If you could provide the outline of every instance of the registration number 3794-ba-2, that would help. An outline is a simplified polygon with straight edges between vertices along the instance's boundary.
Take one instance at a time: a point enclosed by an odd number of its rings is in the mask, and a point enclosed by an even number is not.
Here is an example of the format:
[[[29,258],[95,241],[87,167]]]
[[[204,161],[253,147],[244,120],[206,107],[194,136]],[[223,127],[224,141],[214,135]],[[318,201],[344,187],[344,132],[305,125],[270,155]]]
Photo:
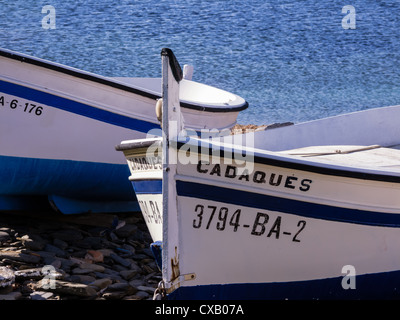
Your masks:
[[[287,226],[282,223],[282,217],[280,216],[273,217],[264,212],[258,212],[251,224],[242,223],[242,209],[229,209],[226,207],[217,207],[217,206],[197,204],[194,209],[195,215],[192,226],[196,229],[204,228],[205,229],[209,229],[214,228],[219,231],[223,231],[228,230],[236,232],[241,228],[250,230],[250,234],[254,236],[264,236],[271,238],[279,239],[284,236],[289,238],[293,242],[301,242],[301,238],[300,235],[305,228],[306,224],[305,220],[298,220],[296,226],[291,229],[287,229]]]

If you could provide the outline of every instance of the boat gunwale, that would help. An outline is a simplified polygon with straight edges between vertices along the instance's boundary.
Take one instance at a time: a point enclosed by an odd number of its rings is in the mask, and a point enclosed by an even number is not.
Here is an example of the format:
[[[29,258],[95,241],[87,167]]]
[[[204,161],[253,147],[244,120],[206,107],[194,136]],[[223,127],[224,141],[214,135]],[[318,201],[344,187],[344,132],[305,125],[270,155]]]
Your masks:
[[[45,60],[5,49],[0,48],[0,57],[7,58],[41,67],[65,74],[82,79],[94,82],[132,93],[155,100],[160,99],[161,95],[151,93],[141,89],[126,85],[118,81],[92,73]],[[181,101],[180,105],[184,108],[205,112],[220,113],[240,112],[248,108],[248,102],[243,99],[244,103],[240,105],[232,107],[210,107],[195,103]]]
[[[319,174],[364,180],[368,180],[395,183],[400,183],[400,175],[395,175],[387,172],[366,168],[357,168],[348,166],[331,164],[301,159],[291,156],[282,155],[276,152],[258,149],[247,148],[240,150],[235,145],[225,146],[223,143],[219,145],[207,140],[194,139],[198,143],[194,145],[193,139],[189,138],[185,141],[181,140],[177,142],[177,146],[178,150],[189,143],[193,142],[192,146],[197,147],[197,154],[206,154],[223,158],[227,157],[235,160],[235,155],[240,155],[239,159],[243,159],[243,154],[252,153],[254,163],[284,168],[310,172]],[[193,147],[189,150],[193,151]]]
[[[231,159],[235,159],[235,155],[240,155],[240,159],[243,159],[243,154],[251,151],[254,163],[302,171],[306,171],[319,174],[364,180],[368,180],[395,183],[400,183],[400,175],[394,175],[387,172],[365,168],[356,168],[348,166],[331,164],[301,159],[288,155],[279,154],[276,152],[257,149],[246,149],[240,150],[234,146],[224,146],[224,144],[218,145],[209,140],[204,140],[198,139],[188,138],[185,140],[173,141],[176,143],[170,143],[173,148],[175,145],[178,150],[191,143],[191,147],[197,147],[197,152],[194,148],[190,148],[190,151],[194,151],[198,154],[206,154],[210,156],[215,156],[223,158],[227,157]],[[115,147],[116,151],[127,151],[133,149],[147,148],[155,144],[159,146],[162,142],[160,138],[147,138],[149,139],[132,140],[123,142]]]
[[[129,141],[123,142],[115,146],[116,151],[125,151],[133,149],[147,148],[154,145],[155,146],[161,146],[163,140],[159,137],[157,138],[140,139]]]

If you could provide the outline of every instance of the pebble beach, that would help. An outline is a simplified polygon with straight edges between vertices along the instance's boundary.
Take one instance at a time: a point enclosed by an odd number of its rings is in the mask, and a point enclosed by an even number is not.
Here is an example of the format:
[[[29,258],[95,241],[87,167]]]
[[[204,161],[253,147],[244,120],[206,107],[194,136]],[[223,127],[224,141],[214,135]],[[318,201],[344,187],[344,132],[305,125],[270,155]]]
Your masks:
[[[0,300],[146,300],[153,299],[154,291],[161,279],[161,272],[157,266],[149,246],[151,242],[150,235],[140,212],[127,214],[87,214],[67,216],[53,212],[45,213],[1,213],[0,218]]]

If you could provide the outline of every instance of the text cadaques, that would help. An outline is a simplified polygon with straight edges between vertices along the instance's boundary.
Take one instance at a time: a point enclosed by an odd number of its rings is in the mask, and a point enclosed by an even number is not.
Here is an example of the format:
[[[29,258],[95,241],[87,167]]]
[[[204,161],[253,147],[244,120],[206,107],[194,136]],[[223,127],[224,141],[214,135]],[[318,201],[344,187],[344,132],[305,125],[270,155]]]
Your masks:
[[[291,189],[296,189],[304,192],[309,191],[311,187],[312,181],[311,179],[300,179],[293,175],[285,175],[271,172],[271,173],[266,172],[259,170],[249,173],[247,169],[243,170],[243,172],[239,173],[238,168],[232,165],[210,164],[209,162],[199,161],[197,165],[197,172],[216,176],[234,179],[238,179],[240,181],[244,181],[251,182],[259,184],[268,184],[275,187],[283,186],[284,188]]]

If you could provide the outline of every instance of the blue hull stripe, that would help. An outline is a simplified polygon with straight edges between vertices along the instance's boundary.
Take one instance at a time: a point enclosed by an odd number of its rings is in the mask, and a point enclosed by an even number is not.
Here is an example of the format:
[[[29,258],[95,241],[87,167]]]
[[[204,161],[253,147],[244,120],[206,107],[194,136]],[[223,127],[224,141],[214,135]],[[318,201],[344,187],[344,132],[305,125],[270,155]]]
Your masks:
[[[183,181],[178,180],[176,184],[177,186],[177,195],[182,196],[191,197],[249,207],[298,215],[311,218],[367,225],[391,227],[400,227],[400,214],[394,214],[353,209],[319,204],[300,201],[244,191],[231,189],[209,185]]]
[[[258,283],[207,285],[199,286],[181,287],[168,295],[168,299],[173,300],[262,300],[281,300],[285,299],[294,300],[309,300],[313,299],[330,300],[340,299],[345,300],[368,299],[400,299],[400,271],[395,271],[391,272],[387,272],[355,276],[355,289],[343,289],[342,284],[342,277],[304,281],[288,282]]]
[[[132,184],[136,194],[161,194],[162,192],[162,181],[163,180],[160,179],[156,180],[138,180],[132,181]]]
[[[142,132],[147,132],[152,129],[159,128],[159,125],[154,123],[144,121],[124,116],[88,105],[54,95],[44,92],[0,80],[0,90],[1,92],[37,102],[66,111],[114,125]],[[133,104],[131,108],[135,108]]]
[[[129,169],[127,165],[119,164],[112,164],[78,161],[41,159],[14,157],[0,156],[0,195],[56,195],[80,199],[124,201],[136,201],[135,194],[129,180]]]

